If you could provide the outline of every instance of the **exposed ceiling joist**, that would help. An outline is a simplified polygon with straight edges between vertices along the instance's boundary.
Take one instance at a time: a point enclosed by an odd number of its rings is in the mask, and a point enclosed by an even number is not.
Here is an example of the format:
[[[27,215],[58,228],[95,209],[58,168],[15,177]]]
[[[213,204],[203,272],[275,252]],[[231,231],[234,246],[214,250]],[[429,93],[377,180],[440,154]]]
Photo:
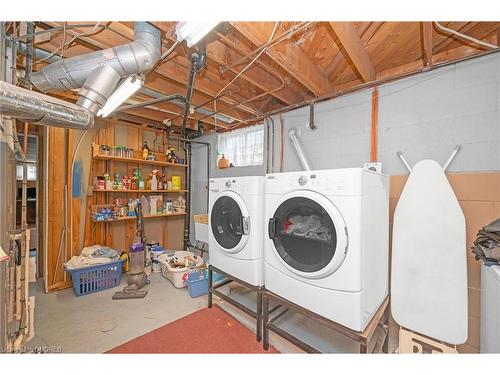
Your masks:
[[[366,50],[364,49],[363,44],[352,22],[329,22],[332,28],[356,69],[359,73],[364,81],[367,82],[372,81],[376,79],[376,71]]]
[[[432,64],[433,42],[433,22],[422,22],[422,36],[423,56],[424,66],[429,66]]]
[[[293,90],[288,89],[284,89],[277,91],[273,91],[275,89],[281,85],[281,80],[256,64],[253,68],[241,75],[241,79],[246,81],[251,84],[266,92],[272,91],[270,94],[285,103],[290,104],[300,100],[300,95]],[[244,55],[228,47],[218,40],[214,40],[209,42],[206,47],[207,57],[210,60],[221,66],[228,66],[239,59]],[[165,32],[165,37],[174,43],[175,39],[170,23],[160,22],[154,22],[153,24]],[[238,74],[241,69],[231,69],[233,74]]]
[[[90,43],[97,49],[109,48],[121,44],[126,43],[133,39],[133,30],[122,24],[113,22],[108,25],[108,30],[103,31],[94,34],[90,37],[86,38],[86,42]],[[187,84],[189,64],[186,58],[179,57],[174,61],[169,61],[159,66],[154,73],[178,83],[179,89],[170,93],[177,92],[185,90],[184,86]],[[194,106],[199,105],[210,100],[209,95],[215,96],[214,82],[219,85],[219,77],[212,74],[202,79],[197,79],[195,90],[205,95],[205,98],[200,98],[197,102],[193,101]],[[237,121],[247,120],[248,116],[255,113],[249,110],[245,111],[234,108],[223,114]],[[78,54],[73,48],[67,51],[67,57],[90,52],[89,50],[84,51],[78,50]],[[234,99],[230,100],[222,97],[220,101],[233,105],[238,102]],[[86,30],[72,29],[72,33],[81,33]],[[58,23],[48,23],[47,24],[57,27]],[[164,90],[170,85],[166,82],[163,88]],[[149,86],[149,78],[146,85]],[[212,110],[209,106],[206,110]]]
[[[266,54],[291,75],[317,96],[324,95],[332,90],[332,86],[325,75],[306,53],[293,43],[282,43],[271,47],[266,50]],[[231,22],[232,26],[255,45],[260,46],[267,42],[274,26],[274,23],[264,22],[259,23],[251,22]]]

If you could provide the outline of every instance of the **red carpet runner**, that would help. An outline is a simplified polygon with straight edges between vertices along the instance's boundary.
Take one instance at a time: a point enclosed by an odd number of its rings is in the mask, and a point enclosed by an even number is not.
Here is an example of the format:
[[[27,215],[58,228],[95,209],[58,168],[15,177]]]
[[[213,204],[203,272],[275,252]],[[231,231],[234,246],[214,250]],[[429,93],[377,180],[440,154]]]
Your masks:
[[[215,306],[211,309],[205,308],[175,321],[119,346],[107,353],[188,353],[194,354],[199,353],[279,353],[272,346],[267,352],[263,350],[262,344],[256,341],[255,334],[219,307]]]

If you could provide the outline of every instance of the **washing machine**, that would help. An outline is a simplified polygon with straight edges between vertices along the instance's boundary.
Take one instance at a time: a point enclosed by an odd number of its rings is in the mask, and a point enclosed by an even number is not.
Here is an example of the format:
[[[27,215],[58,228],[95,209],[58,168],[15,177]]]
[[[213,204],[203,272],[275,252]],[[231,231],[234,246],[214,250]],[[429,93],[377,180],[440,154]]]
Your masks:
[[[248,176],[246,177],[221,178],[209,179],[209,258],[210,264],[227,273],[254,286],[264,286],[263,269],[263,206],[264,176]]]
[[[361,168],[342,169],[268,174],[265,178],[265,234],[264,244],[266,289],[292,302],[335,322],[357,331],[363,331],[388,293],[389,181],[388,176]]]

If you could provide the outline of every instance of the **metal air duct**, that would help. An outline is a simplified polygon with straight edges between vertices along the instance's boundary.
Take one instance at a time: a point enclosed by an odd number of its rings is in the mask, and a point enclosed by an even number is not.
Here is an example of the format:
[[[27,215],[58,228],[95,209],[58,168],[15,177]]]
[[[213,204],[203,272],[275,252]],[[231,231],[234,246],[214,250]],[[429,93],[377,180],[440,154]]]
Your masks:
[[[12,85],[4,81],[0,81],[0,114],[6,116],[11,116],[19,120],[42,125],[68,128],[83,129],[87,129],[93,126],[94,115],[90,111],[75,104],[22,88],[22,87]]]
[[[29,79],[36,88],[43,92],[49,92],[57,90],[68,90],[80,88],[79,97],[77,104],[90,111],[94,114],[102,107],[108,98],[113,92],[120,78],[149,71],[154,68],[161,56],[161,35],[159,29],[146,22],[136,22],[134,41],[127,44],[90,53],[60,60],[49,65],[37,72],[29,75]]]

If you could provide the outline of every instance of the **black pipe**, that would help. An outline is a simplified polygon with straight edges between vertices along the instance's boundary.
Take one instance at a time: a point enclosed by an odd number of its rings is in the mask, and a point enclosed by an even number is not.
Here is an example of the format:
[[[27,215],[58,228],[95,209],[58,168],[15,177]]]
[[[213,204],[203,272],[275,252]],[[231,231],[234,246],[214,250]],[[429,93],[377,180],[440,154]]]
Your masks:
[[[182,138],[186,138],[186,127],[190,108],[191,104],[192,95],[194,90],[194,84],[196,77],[196,73],[202,69],[205,65],[206,61],[206,52],[205,45],[202,41],[199,48],[199,51],[192,53],[191,58],[190,69],[187,87],[187,91],[184,111],[183,118],[182,130],[181,132]]]
[[[191,169],[192,156],[191,143],[184,142],[184,146],[186,157],[186,162],[188,163],[188,167],[186,173],[186,185],[190,187],[186,193],[186,210],[187,216],[185,220],[184,235],[184,247],[186,250],[190,243],[190,232],[191,210],[191,206],[190,202],[191,196],[190,192],[191,184],[191,175],[192,167]]]
[[[201,42],[199,45],[199,51],[192,54],[191,57],[190,69],[186,99],[184,111],[182,128],[181,133],[181,138],[184,139],[183,144],[183,149],[185,154],[186,162],[188,166],[186,173],[186,185],[190,188],[191,180],[191,143],[187,142],[186,129],[190,106],[197,72],[201,70],[205,65],[206,61],[206,52],[205,43]],[[184,232],[184,248],[189,247],[190,225],[190,219],[191,215],[190,208],[190,194],[188,190],[186,194],[186,213],[187,217],[185,221]]]
[[[140,103],[122,106],[117,108],[114,112],[119,112],[137,108],[139,108],[164,102],[174,101],[175,100],[179,100],[183,102],[184,103],[186,103],[186,97],[180,94],[171,94],[173,95],[169,95],[158,98],[145,101]]]
[[[185,144],[189,144],[189,149],[192,144],[197,144],[202,145],[207,147],[207,175],[206,206],[207,214],[209,207],[209,188],[210,171],[211,149],[211,145],[209,142],[205,142],[184,138],[176,138],[170,137],[167,139],[174,141],[184,142]],[[186,180],[186,190],[188,190],[186,193],[186,213],[190,205],[191,191],[192,187],[190,186],[191,172],[191,150],[189,150],[189,162],[188,159],[188,155],[186,155],[186,162],[188,162],[188,169],[187,173],[189,176],[189,185]],[[188,248],[190,245],[189,234],[190,236],[190,224],[191,218],[188,216],[185,223],[188,223],[187,228],[185,224],[184,239],[184,248]]]

